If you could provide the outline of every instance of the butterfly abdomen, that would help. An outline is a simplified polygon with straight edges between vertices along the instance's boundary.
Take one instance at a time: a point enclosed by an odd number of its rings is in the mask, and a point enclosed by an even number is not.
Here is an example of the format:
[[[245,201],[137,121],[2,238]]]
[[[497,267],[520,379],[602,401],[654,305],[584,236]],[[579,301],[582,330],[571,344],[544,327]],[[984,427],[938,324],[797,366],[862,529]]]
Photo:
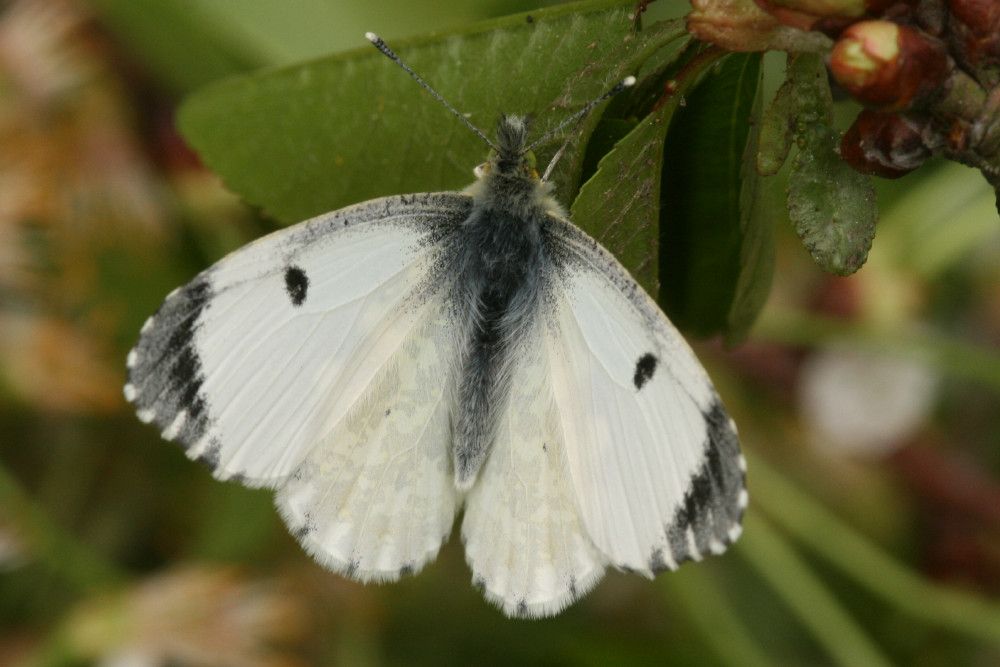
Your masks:
[[[510,365],[514,351],[524,335],[527,324],[532,321],[541,287],[543,268],[542,242],[539,229],[541,212],[523,217],[512,212],[481,205],[475,209],[463,229],[469,242],[460,244],[468,255],[462,259],[458,290],[467,312],[465,355],[459,378],[454,452],[455,480],[457,488],[468,489],[473,484],[495,437],[498,418],[507,402],[510,388]]]

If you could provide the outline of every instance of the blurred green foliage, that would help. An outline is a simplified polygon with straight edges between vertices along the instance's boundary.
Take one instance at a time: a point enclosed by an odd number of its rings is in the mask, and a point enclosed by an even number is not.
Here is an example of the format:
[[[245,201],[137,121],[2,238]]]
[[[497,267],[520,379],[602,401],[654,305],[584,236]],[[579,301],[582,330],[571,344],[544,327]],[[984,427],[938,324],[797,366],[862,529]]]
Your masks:
[[[153,655],[160,664],[276,665],[319,664],[988,664],[1000,659],[1000,523],[995,517],[1000,451],[1000,239],[991,190],[970,170],[934,164],[880,189],[883,217],[868,266],[849,280],[822,276],[790,233],[783,193],[790,165],[768,179],[752,174],[760,112],[782,75],[781,65],[752,56],[705,54],[670,17],[685,12],[686,3],[655,3],[635,33],[628,2],[592,1],[542,10],[540,2],[345,2],[253,0],[165,0],[149,3],[91,0],[95,16],[67,0],[74,30],[42,0],[21,0],[0,17],[1,44],[32,45],[31,59],[0,60],[4,86],[0,127],[10,213],[0,220],[0,268],[0,664],[90,664],[131,655]],[[686,332],[749,341],[731,353],[709,343],[698,347],[738,423],[750,460],[751,508],[744,538],[732,553],[650,581],[613,573],[589,596],[553,620],[507,621],[474,591],[456,538],[421,575],[389,586],[363,587],[323,571],[304,556],[274,514],[269,493],[217,482],[129,414],[118,395],[125,351],[166,292],[233,248],[279,225],[382,193],[462,187],[484,148],[399,71],[362,43],[368,28],[384,34],[411,64],[478,124],[488,128],[500,111],[532,111],[542,129],[628,73],[636,73],[640,84],[584,124],[558,171],[559,194],[579,225],[601,238],[669,309]],[[806,378],[801,361],[835,346],[918,361],[942,378],[940,398],[894,453],[861,460],[819,446],[795,399]],[[267,215],[248,212],[192,159],[169,124],[178,104],[184,137],[232,190]],[[25,184],[38,183],[38,197],[24,200]],[[948,559],[956,543],[973,556]],[[913,472],[929,455],[933,474]],[[60,48],[73,58],[48,60]]]

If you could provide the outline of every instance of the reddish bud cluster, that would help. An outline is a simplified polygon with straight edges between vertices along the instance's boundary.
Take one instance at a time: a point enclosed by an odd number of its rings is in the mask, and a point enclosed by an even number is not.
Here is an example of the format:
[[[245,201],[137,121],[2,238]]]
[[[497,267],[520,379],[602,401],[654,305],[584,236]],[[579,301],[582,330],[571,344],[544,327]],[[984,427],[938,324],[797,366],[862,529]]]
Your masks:
[[[863,173],[894,178],[918,168],[932,152],[939,152],[954,160],[980,167],[991,183],[1000,184],[1000,0],[691,0],[694,10],[688,17],[688,29],[697,37],[732,51],[828,52],[827,64],[835,81],[865,107],[844,136],[840,148],[844,160]]]
[[[952,39],[955,45],[955,50],[964,63],[974,68],[1000,64],[1000,2],[996,0],[948,0],[948,9],[951,17]]]
[[[980,167],[992,183],[1000,182],[1000,0],[691,0],[695,10],[688,18],[689,30],[698,37],[732,50],[785,50],[791,52],[828,52],[828,68],[838,84],[869,109],[860,114],[845,136],[840,149],[845,160],[861,172],[892,178],[914,170],[934,151],[961,162]]]
[[[886,178],[897,178],[919,167],[929,158],[931,153],[924,140],[923,131],[927,126],[900,114],[863,110],[843,137],[840,146],[841,157],[857,171]]]
[[[754,0],[759,7],[776,18],[785,25],[804,30],[818,31],[836,37],[841,31],[854,22],[867,16],[878,15],[901,0]]]
[[[895,178],[919,166],[934,149],[966,164],[983,165],[998,161],[996,145],[1000,139],[996,110],[987,102],[990,90],[1000,86],[1000,0],[946,0],[942,2],[914,2],[887,6],[882,17],[865,19],[852,24],[840,33],[827,61],[832,75],[843,88],[872,110],[861,113],[843,139],[841,150],[843,158],[861,172]]]

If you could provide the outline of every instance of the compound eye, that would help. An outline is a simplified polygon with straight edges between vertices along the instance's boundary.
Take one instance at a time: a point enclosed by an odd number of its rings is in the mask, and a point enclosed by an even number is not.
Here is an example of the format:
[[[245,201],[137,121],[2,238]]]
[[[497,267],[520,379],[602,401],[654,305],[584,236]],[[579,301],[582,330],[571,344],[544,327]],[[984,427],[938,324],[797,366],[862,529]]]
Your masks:
[[[491,166],[489,162],[485,162],[476,166],[473,171],[476,178],[481,178],[485,175],[490,172],[490,168]]]

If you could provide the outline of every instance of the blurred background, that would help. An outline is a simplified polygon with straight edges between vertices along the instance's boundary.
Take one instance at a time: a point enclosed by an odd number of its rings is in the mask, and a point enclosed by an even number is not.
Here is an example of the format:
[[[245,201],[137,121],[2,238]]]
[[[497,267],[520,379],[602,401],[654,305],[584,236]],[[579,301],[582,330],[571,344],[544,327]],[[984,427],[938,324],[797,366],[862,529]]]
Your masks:
[[[542,6],[541,2],[394,0],[381,2],[296,0],[293,11],[279,0],[14,0],[0,3],[0,665],[197,665],[256,666],[423,664],[833,664],[1000,665],[1000,227],[992,191],[975,171],[937,162],[895,182],[879,182],[881,220],[869,264],[851,278],[833,278],[817,269],[784,219],[780,184],[773,186],[777,263],[772,295],[748,342],[730,350],[713,340],[694,343],[737,421],[748,454],[751,506],[743,539],[728,555],[650,581],[611,572],[593,593],[553,620],[508,621],[474,590],[456,538],[421,575],[390,585],[364,587],[324,571],[301,552],[272,508],[270,493],[219,482],[136,419],[121,397],[125,353],[165,294],[235,247],[277,227],[238,201],[191,153],[173,127],[174,109],[187,92],[229,74],[311,58],[362,45],[365,29],[392,39]],[[652,17],[684,14],[686,3],[654,4]],[[780,83],[781,59],[767,64]]]

